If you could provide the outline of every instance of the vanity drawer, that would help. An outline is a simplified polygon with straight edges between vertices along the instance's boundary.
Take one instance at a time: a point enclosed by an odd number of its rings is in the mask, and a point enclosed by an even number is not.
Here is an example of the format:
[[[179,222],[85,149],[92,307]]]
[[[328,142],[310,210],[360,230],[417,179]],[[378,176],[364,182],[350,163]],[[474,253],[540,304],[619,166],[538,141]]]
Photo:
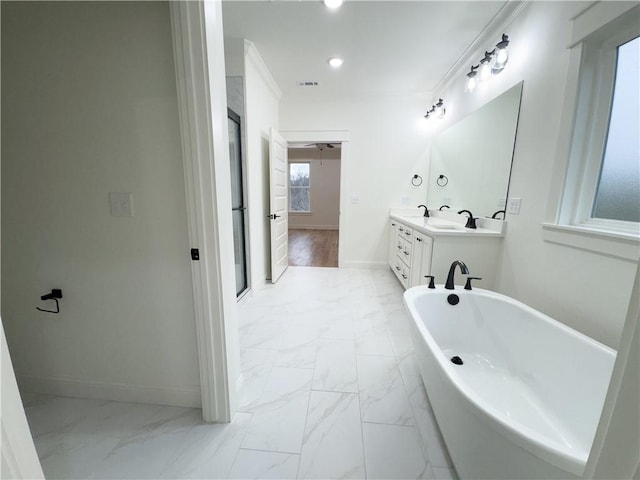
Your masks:
[[[398,229],[398,236],[404,238],[407,242],[412,243],[413,241],[414,233],[413,229],[407,227],[403,225],[399,225],[401,226]]]
[[[410,275],[410,271],[409,268],[399,256],[398,256],[393,267],[394,272],[404,288],[408,288]]]
[[[408,269],[411,265],[411,261],[413,250],[413,246],[407,239],[403,238],[399,238],[399,246],[402,248],[398,249],[397,255],[406,265]]]

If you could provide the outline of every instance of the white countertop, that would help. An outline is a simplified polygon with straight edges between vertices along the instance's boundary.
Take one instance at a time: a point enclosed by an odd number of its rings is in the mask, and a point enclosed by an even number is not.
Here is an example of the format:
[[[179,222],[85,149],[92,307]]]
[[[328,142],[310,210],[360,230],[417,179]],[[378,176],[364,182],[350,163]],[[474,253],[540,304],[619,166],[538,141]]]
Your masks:
[[[504,221],[485,218],[476,218],[477,229],[465,228],[467,217],[466,215],[459,215],[452,212],[430,211],[430,217],[424,217],[422,213],[415,213],[410,211],[414,209],[390,209],[390,217],[401,222],[414,229],[430,236],[469,236],[500,237],[504,237]]]

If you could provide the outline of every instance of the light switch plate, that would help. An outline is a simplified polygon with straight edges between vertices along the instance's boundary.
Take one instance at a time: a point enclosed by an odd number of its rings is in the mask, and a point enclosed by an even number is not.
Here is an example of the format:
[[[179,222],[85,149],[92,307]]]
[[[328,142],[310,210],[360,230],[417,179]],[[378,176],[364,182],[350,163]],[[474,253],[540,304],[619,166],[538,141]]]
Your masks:
[[[520,212],[521,205],[522,201],[522,198],[509,198],[508,201],[508,210],[507,210],[509,214],[519,214]]]
[[[111,216],[120,217],[133,217],[133,200],[132,193],[126,192],[109,192],[109,200]]]

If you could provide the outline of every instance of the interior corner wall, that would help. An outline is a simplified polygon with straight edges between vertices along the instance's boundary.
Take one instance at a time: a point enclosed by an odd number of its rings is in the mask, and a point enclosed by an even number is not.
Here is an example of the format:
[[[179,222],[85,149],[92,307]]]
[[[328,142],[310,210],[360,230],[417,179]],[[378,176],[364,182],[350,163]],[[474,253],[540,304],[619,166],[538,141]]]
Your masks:
[[[341,242],[341,265],[346,267],[381,268],[387,266],[387,226],[390,207],[405,206],[415,207],[426,202],[427,197],[426,184],[416,187],[412,186],[411,179],[415,173],[426,179],[428,171],[427,156],[430,146],[423,120],[425,100],[413,95],[380,97],[363,95],[359,98],[312,101],[289,100],[285,97],[281,103],[280,123],[282,130],[350,131],[349,162],[342,166],[344,187],[347,197],[341,212],[344,228],[340,230]]]
[[[280,99],[263,76],[269,75],[256,52],[252,46],[253,52],[245,52],[244,60],[245,88],[245,103],[246,153],[248,202],[250,271],[252,287],[264,285],[271,274],[270,263],[270,226],[268,217],[270,205],[269,192],[269,141],[271,128],[279,129],[279,109]]]
[[[200,387],[187,228],[186,203],[169,7],[167,2],[2,2],[2,315],[9,347],[21,388],[66,395],[189,406],[200,406]],[[110,216],[109,192],[132,192],[134,217]],[[54,302],[40,302],[40,297],[53,288],[63,289],[60,314],[41,313],[35,307],[50,308]]]
[[[320,150],[316,148],[289,148],[288,153],[289,162],[308,162],[310,166],[310,197],[311,213],[295,213],[289,212],[289,228],[335,230],[339,230],[340,194],[340,159],[341,149],[337,148]]]
[[[497,286],[497,290],[521,301],[613,348],[618,347],[630,297],[637,264],[607,255],[545,242],[542,237],[542,223],[546,221],[547,208],[554,171],[566,83],[569,70],[569,50],[565,47],[570,29],[570,20],[592,2],[529,2],[515,19],[503,29],[494,31],[493,38],[497,41],[502,33],[508,33],[510,40],[510,58],[506,69],[486,84],[481,84],[473,94],[463,93],[469,64],[461,66],[449,87],[435,95],[446,100],[447,114],[442,129],[456,122],[523,79],[523,93],[510,183],[509,196],[523,199],[519,215],[506,214],[507,226]],[[480,58],[488,44],[474,54],[473,58]]]

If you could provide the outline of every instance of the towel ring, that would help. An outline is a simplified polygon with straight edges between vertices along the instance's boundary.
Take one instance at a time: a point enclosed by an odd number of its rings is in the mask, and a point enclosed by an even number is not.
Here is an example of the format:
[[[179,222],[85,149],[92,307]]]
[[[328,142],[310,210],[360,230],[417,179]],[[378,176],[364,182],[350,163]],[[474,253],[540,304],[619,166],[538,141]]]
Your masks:
[[[423,181],[422,177],[420,175],[416,174],[414,174],[411,180],[411,184],[416,187],[422,185]]]
[[[436,184],[441,187],[443,187],[447,185],[448,183],[448,178],[444,175],[440,174],[436,180]]]

